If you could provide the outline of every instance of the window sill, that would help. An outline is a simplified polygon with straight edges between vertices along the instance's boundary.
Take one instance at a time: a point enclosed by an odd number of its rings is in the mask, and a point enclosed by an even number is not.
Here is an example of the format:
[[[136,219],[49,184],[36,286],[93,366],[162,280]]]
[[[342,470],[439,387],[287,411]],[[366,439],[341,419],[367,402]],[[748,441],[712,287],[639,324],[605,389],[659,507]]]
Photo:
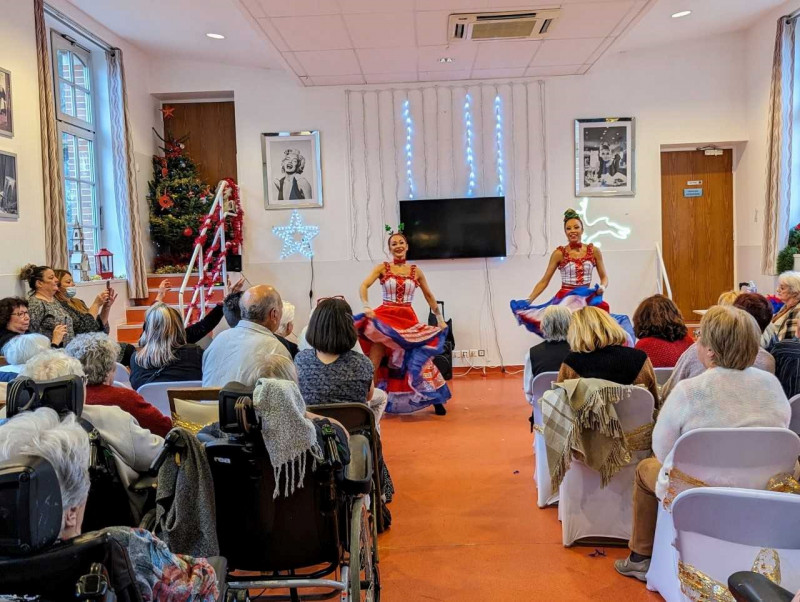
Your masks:
[[[93,280],[77,282],[74,283],[74,286],[79,287],[85,287],[95,285],[101,285],[105,286],[106,281],[104,278],[99,280]],[[112,278],[110,280],[111,284],[127,283],[127,280],[123,278]]]

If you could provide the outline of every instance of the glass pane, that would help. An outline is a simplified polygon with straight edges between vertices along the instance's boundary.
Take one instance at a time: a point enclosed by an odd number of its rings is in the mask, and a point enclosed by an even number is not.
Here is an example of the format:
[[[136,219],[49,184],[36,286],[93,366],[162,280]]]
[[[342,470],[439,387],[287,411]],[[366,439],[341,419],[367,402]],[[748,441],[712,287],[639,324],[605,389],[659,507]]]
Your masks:
[[[96,261],[94,257],[95,254],[99,248],[97,241],[97,231],[93,228],[84,228],[84,250],[89,259],[90,269],[90,273],[94,274],[96,270]]]
[[[85,181],[94,182],[94,176],[92,148],[92,141],[77,137],[79,175],[80,179]]]
[[[81,58],[74,54],[73,53],[74,75],[74,83],[77,85],[90,90],[90,76],[88,66],[83,62]]]
[[[80,195],[81,217],[81,223],[86,227],[93,227],[95,224],[94,197],[94,191],[95,187],[92,184],[80,183]]]
[[[88,123],[92,123],[91,95],[79,88],[74,88],[75,98],[75,105],[76,111],[74,114],[77,118]]]
[[[56,66],[58,74],[61,78],[72,81],[72,72],[70,60],[70,52],[63,50],[58,50],[57,53],[57,66]]]
[[[77,182],[70,180],[65,180],[65,199],[67,224],[71,226],[76,223],[76,219],[79,213],[78,206],[78,186]]]
[[[64,173],[65,177],[75,179],[79,176],[77,174],[76,157],[76,148],[75,150],[76,137],[67,133],[62,133],[62,146]]]
[[[60,90],[59,97],[61,112],[70,116],[75,116],[75,108],[73,87],[67,83],[61,81],[59,84]]]

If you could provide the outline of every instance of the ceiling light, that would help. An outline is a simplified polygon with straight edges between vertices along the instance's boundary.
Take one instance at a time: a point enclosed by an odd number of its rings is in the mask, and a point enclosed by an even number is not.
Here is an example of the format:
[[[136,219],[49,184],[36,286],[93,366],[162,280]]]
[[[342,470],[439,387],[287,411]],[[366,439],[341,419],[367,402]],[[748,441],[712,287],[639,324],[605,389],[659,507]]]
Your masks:
[[[690,15],[692,11],[688,10],[683,10],[685,11],[680,11],[675,13],[670,16],[673,18],[679,18],[684,17]]]
[[[225,36],[221,34],[215,33],[206,33],[206,36],[213,39],[225,39]]]
[[[454,59],[451,57],[442,57],[438,59],[439,64],[440,63],[450,63],[454,62]]]

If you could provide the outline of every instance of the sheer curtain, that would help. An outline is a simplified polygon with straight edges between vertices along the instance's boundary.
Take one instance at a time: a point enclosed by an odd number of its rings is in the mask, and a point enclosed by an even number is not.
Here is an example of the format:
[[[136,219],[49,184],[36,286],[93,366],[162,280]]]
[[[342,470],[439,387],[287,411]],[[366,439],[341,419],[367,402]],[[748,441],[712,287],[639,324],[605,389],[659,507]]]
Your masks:
[[[147,277],[147,268],[144,255],[143,236],[138,213],[133,148],[130,128],[122,51],[115,47],[108,52],[109,90],[114,178],[117,214],[120,231],[129,235],[122,238],[130,298],[143,298],[148,296]]]
[[[781,17],[778,21],[774,50],[770,99],[768,133],[767,180],[764,218],[764,234],[762,248],[762,274],[776,275],[776,262],[778,251],[786,242],[790,226],[792,181],[792,148],[794,105],[796,34],[796,18]]]
[[[54,95],[45,21],[43,0],[34,0],[35,29],[36,37],[42,148],[42,159],[44,191],[46,264],[57,269],[65,269],[69,268],[67,253],[67,234],[65,205],[61,180],[59,159],[60,147],[56,123]]]

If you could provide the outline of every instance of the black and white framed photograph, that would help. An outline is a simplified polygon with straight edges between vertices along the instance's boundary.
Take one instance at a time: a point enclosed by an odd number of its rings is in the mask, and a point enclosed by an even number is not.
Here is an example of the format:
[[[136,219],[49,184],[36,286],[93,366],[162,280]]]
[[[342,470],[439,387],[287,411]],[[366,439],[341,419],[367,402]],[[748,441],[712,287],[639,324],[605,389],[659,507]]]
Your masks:
[[[634,149],[634,118],[597,118],[593,119],[575,119],[576,197],[585,197],[633,196],[635,192]]]
[[[300,132],[262,133],[262,154],[266,209],[285,209],[322,207],[323,203],[319,131],[304,131]]]
[[[17,184],[17,156],[11,153],[0,151],[0,219],[13,220],[17,220],[19,216]]]
[[[12,107],[11,84],[11,73],[4,69],[0,68],[0,136],[13,137],[13,116]]]

